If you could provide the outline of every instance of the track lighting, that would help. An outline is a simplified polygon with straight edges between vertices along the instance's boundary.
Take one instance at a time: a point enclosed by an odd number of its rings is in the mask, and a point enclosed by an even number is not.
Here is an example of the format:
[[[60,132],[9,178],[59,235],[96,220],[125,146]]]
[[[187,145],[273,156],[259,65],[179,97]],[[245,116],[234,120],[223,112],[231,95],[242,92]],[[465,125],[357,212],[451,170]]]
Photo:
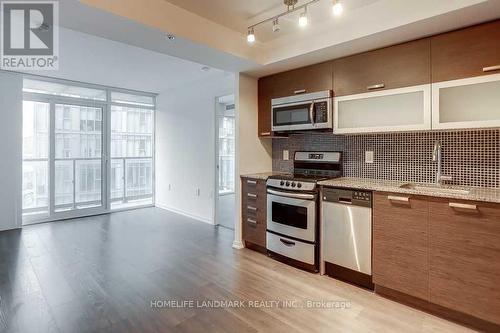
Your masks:
[[[273,21],[273,32],[279,32],[280,30],[279,19],[277,18],[276,17]]]
[[[301,27],[303,27],[307,26],[308,23],[307,8],[306,6],[304,12],[300,14],[299,19],[299,26]]]
[[[255,41],[255,39],[254,28],[252,27],[248,29],[247,42],[250,43],[254,43]]]
[[[279,18],[301,11],[298,21],[298,25],[302,28],[306,27],[308,24],[308,15],[307,11],[309,6],[319,3],[320,0],[309,0],[301,5],[298,5],[299,0],[282,0],[287,10],[270,18],[265,19],[250,26],[248,28],[247,40],[249,44],[253,44],[256,40],[254,28],[260,25],[268,23],[272,21],[272,26],[273,32],[279,32],[281,29],[279,22]],[[330,0],[332,4],[332,11],[335,16],[341,15],[343,11],[343,6],[341,2],[342,0]]]
[[[333,0],[333,5],[332,10],[334,15],[337,16],[341,15],[343,11],[343,7],[341,2],[339,1],[341,0]]]

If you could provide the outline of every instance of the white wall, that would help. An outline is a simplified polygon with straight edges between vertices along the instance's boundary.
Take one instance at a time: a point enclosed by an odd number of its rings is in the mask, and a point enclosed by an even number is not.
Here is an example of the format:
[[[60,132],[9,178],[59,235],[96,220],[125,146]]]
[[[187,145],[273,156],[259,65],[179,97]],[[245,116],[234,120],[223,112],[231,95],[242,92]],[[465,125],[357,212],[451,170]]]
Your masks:
[[[216,73],[211,78],[199,81],[161,93],[157,99],[156,132],[156,206],[187,215],[208,223],[213,223],[214,209],[215,177],[215,109],[216,97],[234,93],[235,80],[234,75]],[[197,195],[197,189],[200,189],[200,196]]]
[[[0,71],[0,180],[0,231],[5,230],[19,228],[21,225],[21,204],[22,170],[21,166],[22,160],[22,79],[21,75],[3,72]]]
[[[238,74],[237,81],[236,105],[237,109],[236,120],[237,124],[236,143],[237,148],[236,161],[236,172],[237,176],[246,174],[272,171],[272,143],[271,139],[259,139],[257,134],[258,132],[258,80],[242,74]],[[235,240],[233,245],[236,249],[243,247],[242,241],[241,230],[242,221],[241,218],[241,183],[239,178],[236,183],[236,206],[237,221],[235,227]]]

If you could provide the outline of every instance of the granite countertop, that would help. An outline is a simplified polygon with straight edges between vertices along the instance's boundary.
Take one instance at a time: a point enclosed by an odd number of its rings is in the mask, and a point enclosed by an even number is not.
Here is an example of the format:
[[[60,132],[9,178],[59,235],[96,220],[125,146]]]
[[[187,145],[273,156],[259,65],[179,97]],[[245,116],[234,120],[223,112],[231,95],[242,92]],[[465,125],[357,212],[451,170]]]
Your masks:
[[[400,186],[411,182],[393,181],[358,178],[354,178],[342,177],[318,182],[319,185],[326,186],[375,191],[418,195],[456,199],[476,201],[498,203],[500,203],[500,188],[486,188],[476,187],[454,186],[440,186],[444,189],[461,190],[469,191],[469,193],[453,192],[441,192],[435,190],[436,185],[432,184],[415,184],[421,188],[401,188]]]
[[[283,175],[289,175],[288,173],[278,172],[263,172],[265,173],[246,174],[239,176],[242,178],[250,178],[254,179],[267,180],[268,178],[272,176]]]

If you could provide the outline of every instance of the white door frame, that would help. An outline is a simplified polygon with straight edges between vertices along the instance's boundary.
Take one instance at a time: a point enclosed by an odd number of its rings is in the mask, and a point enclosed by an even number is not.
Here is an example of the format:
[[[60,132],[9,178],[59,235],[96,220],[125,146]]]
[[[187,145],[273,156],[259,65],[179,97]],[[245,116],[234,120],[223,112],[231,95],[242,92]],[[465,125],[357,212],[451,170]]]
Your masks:
[[[213,224],[218,226],[219,224],[220,226],[218,214],[219,206],[219,171],[220,167],[219,162],[219,114],[220,108],[222,103],[218,102],[220,98],[231,96],[234,98],[234,94],[224,94],[226,95],[217,96],[215,99],[215,104],[214,108],[215,112],[214,117],[214,145],[215,149],[214,154],[215,158],[214,165],[214,171],[215,175],[214,180],[214,193],[213,208],[214,206],[213,215]],[[235,119],[237,110],[235,108]],[[235,149],[238,149],[236,145],[235,144]],[[236,171],[235,173],[235,179],[236,177]]]

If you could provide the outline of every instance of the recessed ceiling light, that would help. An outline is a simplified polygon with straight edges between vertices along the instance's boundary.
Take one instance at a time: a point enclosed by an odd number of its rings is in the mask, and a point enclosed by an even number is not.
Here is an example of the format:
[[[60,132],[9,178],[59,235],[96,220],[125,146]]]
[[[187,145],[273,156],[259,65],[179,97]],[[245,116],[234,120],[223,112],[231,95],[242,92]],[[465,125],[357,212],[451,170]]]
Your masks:
[[[207,66],[203,66],[201,69],[201,70],[206,72],[210,71],[210,67]]]

